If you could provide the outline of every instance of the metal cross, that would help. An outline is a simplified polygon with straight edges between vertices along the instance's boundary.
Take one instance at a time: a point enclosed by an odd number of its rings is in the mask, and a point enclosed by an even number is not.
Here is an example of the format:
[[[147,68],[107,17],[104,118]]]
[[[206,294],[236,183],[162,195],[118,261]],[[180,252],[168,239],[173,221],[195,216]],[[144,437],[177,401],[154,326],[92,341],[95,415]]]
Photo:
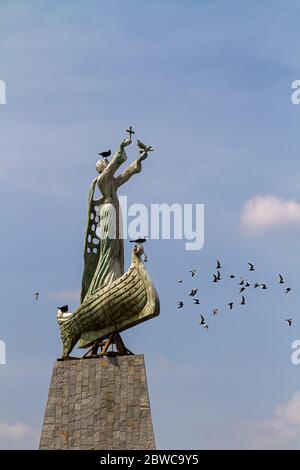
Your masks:
[[[132,134],[135,134],[135,132],[132,128],[132,126],[130,126],[129,129],[128,129],[125,131],[129,133],[129,137],[131,141],[131,139]]]

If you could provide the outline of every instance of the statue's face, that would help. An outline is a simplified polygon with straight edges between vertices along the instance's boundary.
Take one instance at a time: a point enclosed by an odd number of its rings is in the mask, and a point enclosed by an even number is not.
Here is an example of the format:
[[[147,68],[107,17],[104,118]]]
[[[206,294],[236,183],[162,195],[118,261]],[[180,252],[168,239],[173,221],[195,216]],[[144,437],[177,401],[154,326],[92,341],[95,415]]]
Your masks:
[[[96,169],[98,173],[102,173],[107,166],[108,166],[109,162],[107,159],[102,159],[98,161],[96,165]]]

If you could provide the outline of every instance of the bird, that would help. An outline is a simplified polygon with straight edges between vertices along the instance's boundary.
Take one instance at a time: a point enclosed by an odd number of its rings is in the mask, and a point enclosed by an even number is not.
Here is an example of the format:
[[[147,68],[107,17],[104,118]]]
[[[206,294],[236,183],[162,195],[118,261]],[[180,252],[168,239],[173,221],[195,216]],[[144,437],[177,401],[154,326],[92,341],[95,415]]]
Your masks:
[[[292,289],[288,287],[287,289],[286,287],[285,293],[289,293],[291,290]]]
[[[254,283],[256,284],[252,287],[255,289],[259,287],[261,285],[258,283]]]
[[[143,237],[145,238],[139,238],[135,240],[130,240],[131,243],[135,243],[142,244],[146,242],[147,241],[147,237]]]
[[[181,301],[179,302],[177,302],[177,307],[178,309],[183,307],[184,305],[185,304]]]
[[[100,153],[97,154],[101,156],[104,158],[108,158],[111,154],[111,150],[107,150],[109,151],[104,151]]]
[[[230,277],[232,279],[234,279],[236,276],[233,274],[231,274]]]
[[[231,311],[233,308],[234,303],[232,302],[231,302],[227,304],[229,307]]]
[[[216,268],[217,270],[222,268],[221,264],[219,260],[217,260]]]
[[[219,281],[218,277],[214,274],[213,275],[213,281],[211,281],[215,283]]]
[[[218,281],[222,279],[221,276],[221,274],[219,270],[217,272],[217,277]]]
[[[294,321],[290,318],[285,320],[287,321],[289,326],[293,325],[292,324],[292,321]]]
[[[38,301],[40,293],[38,292],[36,292],[33,294],[36,301]]]
[[[218,313],[218,309],[216,308],[214,309],[213,310],[213,315],[217,315]]]
[[[242,285],[240,286],[244,285],[244,281],[241,277],[240,280],[239,285]]]
[[[280,274],[279,275],[279,284],[283,284],[284,282],[283,276]]]
[[[190,270],[190,272],[192,275],[192,277],[194,277],[196,273],[196,272],[195,268],[194,270]]]
[[[64,305],[62,306],[57,308],[57,311],[61,313],[68,313],[69,309],[68,305]]]
[[[252,286],[251,285],[248,280],[247,280],[245,284],[245,288],[246,287]]]
[[[268,289],[267,288],[267,285],[265,284],[260,284],[261,288],[264,290]]]
[[[249,271],[255,271],[254,265],[253,264],[248,262],[249,267]]]
[[[241,293],[246,290],[246,287],[241,287],[240,291],[238,292]]]
[[[245,305],[246,301],[244,296],[243,295],[240,303],[241,305]]]
[[[200,300],[198,299],[192,299],[194,304],[198,305],[199,303],[200,305]]]
[[[189,295],[191,296],[195,296],[197,294],[198,290],[199,289],[192,289]]]
[[[140,153],[146,153],[152,151],[154,151],[154,148],[152,146],[148,146],[144,144],[139,140],[137,138],[137,144],[140,149],[141,149]]]
[[[199,322],[200,325],[203,325],[203,328],[207,330],[208,330],[208,326],[203,316],[204,315],[200,315]]]
[[[183,281],[179,279],[177,282],[180,283],[184,282]]]

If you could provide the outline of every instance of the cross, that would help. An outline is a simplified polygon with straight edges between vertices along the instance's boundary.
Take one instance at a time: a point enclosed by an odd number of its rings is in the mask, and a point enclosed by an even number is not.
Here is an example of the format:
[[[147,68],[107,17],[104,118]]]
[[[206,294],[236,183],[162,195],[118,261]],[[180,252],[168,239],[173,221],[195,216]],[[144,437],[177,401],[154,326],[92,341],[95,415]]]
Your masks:
[[[132,133],[133,134],[135,134],[135,132],[132,128],[132,126],[130,126],[129,129],[128,129],[125,131],[129,133],[130,142],[131,140]]]

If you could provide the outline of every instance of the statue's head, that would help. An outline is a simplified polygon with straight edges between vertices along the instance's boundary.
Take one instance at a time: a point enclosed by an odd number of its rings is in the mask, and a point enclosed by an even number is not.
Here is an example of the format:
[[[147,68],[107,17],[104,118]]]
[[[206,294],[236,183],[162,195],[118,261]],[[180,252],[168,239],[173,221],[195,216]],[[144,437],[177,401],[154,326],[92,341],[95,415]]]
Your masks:
[[[104,159],[101,159],[97,162],[96,167],[97,172],[101,174],[107,166],[108,166],[109,162],[106,158],[102,158]]]

